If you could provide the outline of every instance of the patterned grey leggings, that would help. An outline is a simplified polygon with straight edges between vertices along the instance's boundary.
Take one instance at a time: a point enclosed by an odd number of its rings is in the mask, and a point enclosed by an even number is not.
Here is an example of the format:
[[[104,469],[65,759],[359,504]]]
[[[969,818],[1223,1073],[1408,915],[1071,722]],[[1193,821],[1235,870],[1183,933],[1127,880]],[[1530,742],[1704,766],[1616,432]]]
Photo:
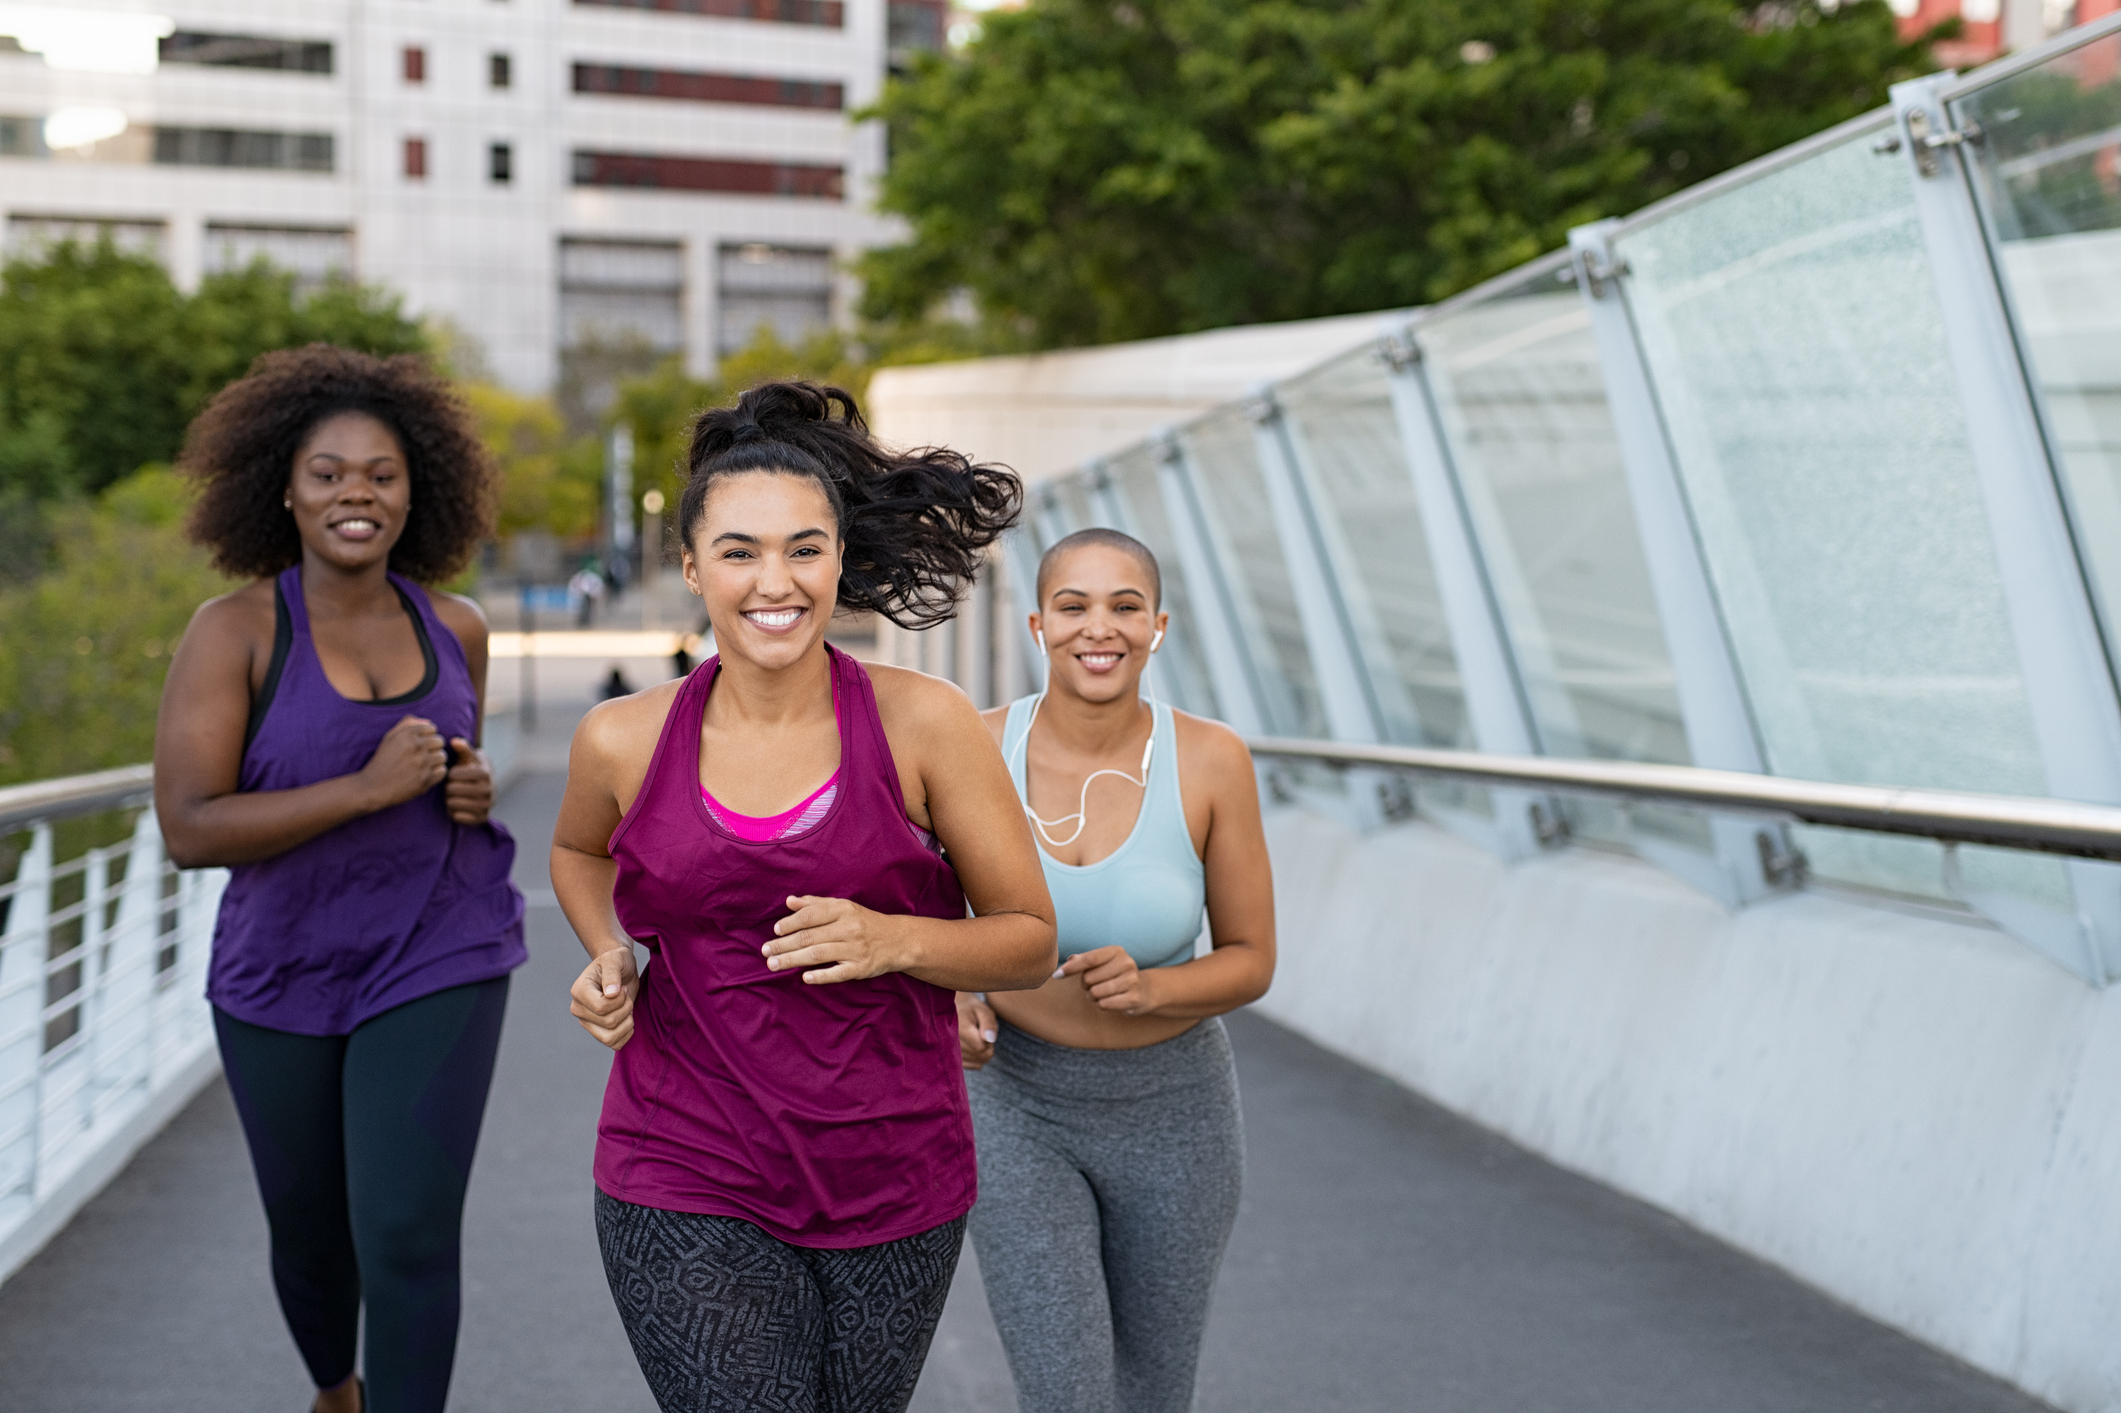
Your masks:
[[[641,1368],[662,1413],[903,1413],[912,1397],[954,1274],[965,1229],[964,1217],[903,1239],[868,1247],[832,1250],[790,1246],[742,1219],[666,1211],[619,1201],[598,1190],[594,1208],[606,1277]]]
[[[978,1152],[980,1196],[971,1216],[971,1230],[990,1306],[1015,1375],[1020,1413],[1189,1413],[1214,1279],[1237,1213],[1242,1175],[1243,1136],[1232,1056],[1223,1024],[1211,1018],[1171,1041],[1137,1050],[1093,1051],[1052,1045],[1002,1024],[993,1061],[968,1077]]]

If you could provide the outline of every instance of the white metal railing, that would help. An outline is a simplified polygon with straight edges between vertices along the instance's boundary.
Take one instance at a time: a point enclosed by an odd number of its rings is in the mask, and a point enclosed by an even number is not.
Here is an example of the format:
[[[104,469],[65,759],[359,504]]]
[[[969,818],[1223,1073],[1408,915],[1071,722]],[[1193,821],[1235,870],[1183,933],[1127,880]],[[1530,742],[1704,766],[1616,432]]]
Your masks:
[[[1733,812],[1857,830],[2121,862],[2121,808],[2067,800],[1822,782],[1694,767],[1623,761],[1535,757],[1315,740],[1257,737],[1246,740],[1255,756],[1310,760],[1341,767],[1369,767],[1495,785],[1512,785]]]
[[[213,925],[228,874],[222,869],[180,870],[169,864],[148,794],[150,770],[145,766],[0,790],[0,835],[29,837],[11,881],[0,885],[0,1262],[0,1280],[37,1248],[212,1071],[213,1035],[203,984]],[[127,842],[55,858],[66,818],[137,809]]]

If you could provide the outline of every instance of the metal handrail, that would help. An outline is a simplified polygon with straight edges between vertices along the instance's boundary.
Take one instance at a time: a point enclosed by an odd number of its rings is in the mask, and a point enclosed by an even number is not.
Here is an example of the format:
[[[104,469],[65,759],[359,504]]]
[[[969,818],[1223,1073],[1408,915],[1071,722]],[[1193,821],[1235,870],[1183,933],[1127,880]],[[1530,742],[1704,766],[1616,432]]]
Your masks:
[[[1338,766],[1367,766],[1495,784],[1601,795],[1761,815],[1820,825],[2121,862],[2121,808],[2063,800],[1821,782],[1674,765],[1511,756],[1448,750],[1282,738],[1252,738],[1247,743],[1256,756],[1316,760]]]
[[[92,773],[0,788],[0,829],[15,827],[32,821],[93,812],[137,801],[152,789],[152,765],[140,764]]]

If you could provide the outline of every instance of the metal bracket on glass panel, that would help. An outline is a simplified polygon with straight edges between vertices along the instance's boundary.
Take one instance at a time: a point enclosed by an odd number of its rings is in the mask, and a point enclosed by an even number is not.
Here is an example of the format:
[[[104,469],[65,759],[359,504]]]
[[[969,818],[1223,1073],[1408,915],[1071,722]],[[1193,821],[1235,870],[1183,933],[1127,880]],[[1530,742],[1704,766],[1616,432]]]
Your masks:
[[[1324,552],[1313,505],[1306,494],[1282,432],[1282,410],[1270,391],[1260,391],[1245,406],[1254,425],[1259,464],[1310,655],[1326,720],[1335,740],[1374,743],[1384,740],[1381,720],[1363,671],[1348,614]]]
[[[1619,221],[1605,221],[1570,231],[1614,428],[1653,591],[1676,678],[1676,689],[1693,763],[1708,768],[1761,773],[1765,766],[1664,427],[1650,375],[1639,349],[1626,297],[1624,264],[1611,243]],[[1759,823],[1711,814],[1714,861],[1649,838],[1637,838],[1644,855],[1733,906],[1768,895],[1793,875],[1791,870],[1770,871],[1770,861],[1795,854],[1785,832],[1775,825],[1764,847]]]
[[[1229,595],[1200,518],[1182,449],[1174,436],[1165,435],[1157,446],[1157,476],[1183,575],[1189,587],[1198,586],[1190,596],[1200,645],[1212,684],[1227,723],[1243,735],[1263,731],[1266,720],[1263,699],[1252,677],[1251,658],[1237,631]]]
[[[1540,753],[1522,687],[1437,419],[1417,335],[1412,328],[1394,331],[1380,340],[1380,353],[1391,372],[1388,386],[1476,746],[1481,752],[1527,756]],[[1521,859],[1566,842],[1566,826],[1555,802],[1536,792],[1498,787],[1493,790],[1494,820],[1477,821],[1487,836],[1479,841],[1506,859]]]
[[[2121,707],[2070,528],[2050,449],[1971,185],[1964,144],[1931,141],[1953,131],[1940,94],[1962,81],[1943,73],[1892,87],[1892,106],[1915,159],[1914,204],[1935,285],[1949,358],[2005,596],[2005,602],[2049,793],[2058,798],[2121,805]],[[1991,900],[1965,899],[2070,968],[2098,983],[2121,978],[2121,869],[2096,863],[2069,864],[2076,914],[2045,908],[2046,920],[1997,916]]]

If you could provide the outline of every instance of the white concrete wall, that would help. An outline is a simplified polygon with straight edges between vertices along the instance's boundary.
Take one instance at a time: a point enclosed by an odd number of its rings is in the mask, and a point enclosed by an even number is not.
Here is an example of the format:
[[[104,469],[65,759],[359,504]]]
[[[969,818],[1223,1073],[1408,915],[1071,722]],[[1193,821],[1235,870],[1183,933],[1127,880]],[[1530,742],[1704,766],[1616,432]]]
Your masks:
[[[1638,860],[1573,848],[1512,867],[1420,821],[1364,836],[1299,807],[1269,810],[1282,964],[1263,1010],[1310,1037],[1567,1166],[1656,1204],[1887,1322],[2074,1411],[2121,1409],[2121,988],[2095,992],[1989,927],[1813,892],[1733,913]]]
[[[1031,483],[1073,470],[1098,456],[1117,452],[1164,426],[1174,425],[1361,345],[1406,317],[1403,310],[1239,327],[1090,348],[884,369],[874,375],[867,396],[869,420],[881,438],[900,446],[950,446],[983,461],[1005,463]]]

